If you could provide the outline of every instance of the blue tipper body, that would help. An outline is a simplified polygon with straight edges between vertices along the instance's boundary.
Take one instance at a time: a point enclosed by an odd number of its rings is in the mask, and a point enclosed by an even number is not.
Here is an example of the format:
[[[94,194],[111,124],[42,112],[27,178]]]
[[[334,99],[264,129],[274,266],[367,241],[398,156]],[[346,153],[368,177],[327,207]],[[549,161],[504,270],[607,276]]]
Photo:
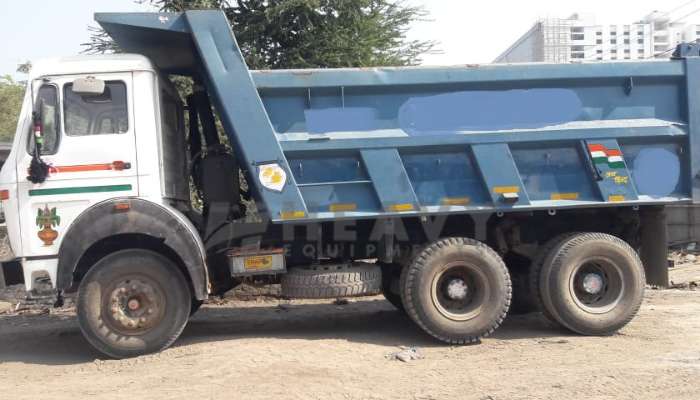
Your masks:
[[[226,19],[220,11],[188,11],[184,13],[96,14],[96,19],[123,50],[148,55],[163,73],[196,75],[204,81],[230,139],[243,158],[260,201],[274,222],[388,217],[449,213],[462,213],[700,202],[700,131],[700,57],[653,61],[557,65],[539,64],[477,66],[249,71]],[[287,171],[287,183],[281,192],[265,189],[256,178],[258,166],[275,162]]]

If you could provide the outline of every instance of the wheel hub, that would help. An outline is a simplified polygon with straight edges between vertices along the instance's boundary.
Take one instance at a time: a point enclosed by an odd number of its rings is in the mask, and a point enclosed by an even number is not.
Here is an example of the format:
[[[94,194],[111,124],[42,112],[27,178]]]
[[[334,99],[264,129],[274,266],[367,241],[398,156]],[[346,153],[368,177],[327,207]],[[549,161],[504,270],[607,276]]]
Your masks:
[[[115,327],[127,334],[137,333],[141,331],[149,329],[157,324],[161,316],[162,300],[152,285],[145,281],[134,279],[123,281],[116,285],[110,294],[109,299],[109,316]]]
[[[447,289],[447,296],[452,300],[462,300],[466,298],[468,293],[468,288],[464,280],[460,279],[454,279],[449,282]]]
[[[467,321],[479,315],[483,304],[489,296],[489,290],[486,278],[477,266],[458,261],[445,265],[433,278],[431,289],[431,299],[438,312],[448,319],[455,321]]]
[[[603,289],[604,285],[604,281],[602,276],[598,274],[594,273],[589,273],[584,276],[582,283],[583,290],[587,293],[592,295],[599,294]]]

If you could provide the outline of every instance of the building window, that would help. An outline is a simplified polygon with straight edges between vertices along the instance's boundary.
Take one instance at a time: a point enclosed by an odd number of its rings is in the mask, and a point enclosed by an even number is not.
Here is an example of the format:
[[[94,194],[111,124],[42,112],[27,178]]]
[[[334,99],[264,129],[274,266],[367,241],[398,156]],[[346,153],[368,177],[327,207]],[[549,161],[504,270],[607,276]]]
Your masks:
[[[630,44],[630,39],[624,39],[624,44]]]
[[[597,31],[596,34],[598,36],[602,36],[602,32],[601,31]]]
[[[602,61],[603,59],[603,58],[599,56],[598,58],[597,56],[597,60],[599,61]]]
[[[644,39],[642,38],[640,39],[638,39],[637,42],[639,44],[644,44]]]
[[[597,39],[596,42],[596,44],[601,44],[603,43],[602,39]]]
[[[571,30],[572,33],[584,33],[584,28],[582,27],[572,27]]]
[[[610,42],[612,44],[617,44],[617,40],[615,39],[611,39]]]
[[[571,36],[571,40],[584,40],[584,34],[572,34]]]
[[[572,53],[571,56],[572,59],[582,59],[584,58],[584,54],[582,53]]]
[[[574,52],[583,52],[585,50],[584,46],[578,45],[573,45],[575,46],[571,46],[571,50]]]
[[[630,49],[625,49],[624,52],[626,53],[630,53]]]
[[[603,50],[597,50],[597,54],[602,54],[603,52]]]
[[[613,54],[617,54],[617,49],[612,49],[611,52]]]

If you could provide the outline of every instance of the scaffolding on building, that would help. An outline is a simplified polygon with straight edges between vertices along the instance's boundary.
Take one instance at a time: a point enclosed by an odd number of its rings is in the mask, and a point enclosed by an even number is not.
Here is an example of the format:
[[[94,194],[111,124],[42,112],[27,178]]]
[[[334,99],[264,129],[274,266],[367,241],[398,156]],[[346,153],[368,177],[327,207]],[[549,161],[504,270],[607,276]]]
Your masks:
[[[542,32],[542,42],[541,46],[544,62],[559,63],[568,63],[571,58],[572,22],[570,19],[550,18],[546,18],[539,21]]]

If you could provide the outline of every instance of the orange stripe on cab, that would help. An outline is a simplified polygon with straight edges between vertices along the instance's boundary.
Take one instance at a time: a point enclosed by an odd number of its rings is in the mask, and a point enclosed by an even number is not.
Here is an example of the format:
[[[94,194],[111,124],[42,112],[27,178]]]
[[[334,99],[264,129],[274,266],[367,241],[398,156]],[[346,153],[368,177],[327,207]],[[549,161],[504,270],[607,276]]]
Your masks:
[[[108,164],[89,164],[83,165],[61,166],[50,166],[50,173],[64,173],[77,172],[100,171],[108,171],[112,170],[119,171],[130,169],[131,165],[129,163],[121,161],[115,161]]]

